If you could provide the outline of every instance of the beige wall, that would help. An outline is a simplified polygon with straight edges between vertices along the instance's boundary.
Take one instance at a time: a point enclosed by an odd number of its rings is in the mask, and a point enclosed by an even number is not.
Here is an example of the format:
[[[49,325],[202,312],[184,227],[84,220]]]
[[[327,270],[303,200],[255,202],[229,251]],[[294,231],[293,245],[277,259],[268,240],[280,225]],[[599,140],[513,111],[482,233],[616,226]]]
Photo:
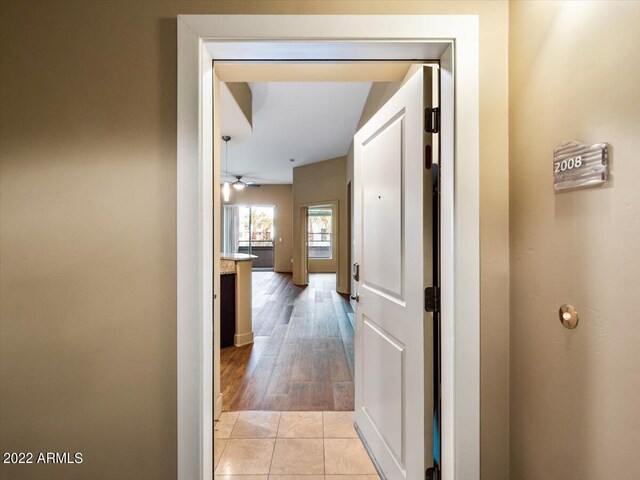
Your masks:
[[[640,312],[640,63],[637,56],[640,45],[640,2],[536,2],[511,3],[510,49],[511,325],[511,476],[520,480],[550,478],[573,480],[592,478],[635,479],[640,471]],[[611,179],[604,187],[555,194],[552,185],[552,153],[555,146],[572,139],[590,143],[605,141],[611,145]],[[580,315],[576,330],[566,330],[559,324],[558,309],[563,303],[573,303]]]
[[[306,283],[303,275],[304,263],[302,241],[297,232],[301,235],[303,231],[300,212],[303,206],[335,204],[337,213],[337,230],[333,236],[338,238],[337,249],[337,258],[332,259],[328,265],[323,266],[318,262],[310,262],[308,271],[337,271],[337,291],[344,293],[349,293],[350,284],[349,279],[347,224],[348,214],[347,210],[346,163],[346,156],[335,158],[299,167],[293,168],[293,230],[294,234],[293,249],[293,282],[299,284]]]
[[[372,83],[371,88],[365,102],[361,116],[357,126],[358,131],[392,96],[393,96],[404,82],[399,81],[397,82],[376,82]]]
[[[226,85],[232,95],[249,123],[252,124],[252,92],[247,82],[226,82]]]
[[[1,406],[0,451],[33,449],[84,451],[86,460],[81,466],[2,468],[8,478],[112,478],[175,479],[176,457],[176,15],[180,13],[264,13],[479,14],[480,18],[481,197],[482,275],[482,478],[506,479],[508,435],[507,194],[507,2],[494,1],[261,1],[217,1],[143,0],[132,2],[77,0],[60,1],[4,0],[0,8],[0,160],[0,236]]]
[[[224,205],[260,205],[264,206],[271,205],[276,205],[275,218],[275,231],[276,235],[275,248],[275,260],[274,269],[278,272],[292,272],[292,237],[293,233],[292,226],[292,211],[293,206],[292,185],[263,185],[258,188],[247,188],[240,192],[231,189],[231,201]]]

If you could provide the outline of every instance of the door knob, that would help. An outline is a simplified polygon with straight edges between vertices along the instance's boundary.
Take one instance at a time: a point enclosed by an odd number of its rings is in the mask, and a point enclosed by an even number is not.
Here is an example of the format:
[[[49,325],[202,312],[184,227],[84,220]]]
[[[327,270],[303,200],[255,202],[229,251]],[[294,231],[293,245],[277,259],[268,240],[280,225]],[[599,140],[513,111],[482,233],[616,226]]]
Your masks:
[[[359,295],[357,292],[355,295],[351,295],[350,297],[351,299],[357,301],[355,302],[359,302]]]

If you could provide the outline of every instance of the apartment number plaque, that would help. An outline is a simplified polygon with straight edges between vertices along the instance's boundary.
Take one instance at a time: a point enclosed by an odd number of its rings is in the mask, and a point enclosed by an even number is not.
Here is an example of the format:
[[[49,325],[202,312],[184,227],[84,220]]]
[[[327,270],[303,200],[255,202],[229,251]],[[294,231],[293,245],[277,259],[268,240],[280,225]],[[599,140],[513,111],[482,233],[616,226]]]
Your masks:
[[[606,143],[588,145],[575,141],[570,141],[555,148],[553,158],[554,189],[558,191],[580,187],[603,185],[607,179],[608,147]]]

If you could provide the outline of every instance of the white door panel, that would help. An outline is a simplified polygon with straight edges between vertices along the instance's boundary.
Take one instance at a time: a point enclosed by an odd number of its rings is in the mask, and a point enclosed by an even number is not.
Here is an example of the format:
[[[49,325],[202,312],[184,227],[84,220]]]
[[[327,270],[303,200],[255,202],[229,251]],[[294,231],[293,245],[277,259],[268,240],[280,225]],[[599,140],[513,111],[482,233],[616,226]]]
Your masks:
[[[432,139],[424,134],[424,107],[432,105],[432,67],[419,69],[379,111],[355,134],[354,141],[354,260],[360,267],[356,289],[359,299],[356,305],[356,334],[355,419],[357,427],[384,476],[390,480],[403,479],[412,480],[424,478],[426,468],[432,465],[432,428],[433,394],[431,314],[424,313],[424,288],[431,285],[432,197],[424,162],[424,142]]]
[[[402,136],[404,111],[402,110],[362,145],[362,153],[367,161],[362,180],[362,209],[363,237],[368,240],[362,244],[362,259],[363,271],[362,278],[366,278],[366,284],[387,292],[402,299],[402,227],[401,222],[402,214],[402,160],[401,156],[402,146]]]
[[[363,385],[363,409],[379,434],[384,440],[399,463],[404,463],[402,443],[402,396],[396,393],[403,390],[403,357],[405,349],[403,345],[388,332],[383,331],[380,326],[365,316],[363,320],[363,360],[367,368],[379,372],[376,377],[369,379],[365,378]]]

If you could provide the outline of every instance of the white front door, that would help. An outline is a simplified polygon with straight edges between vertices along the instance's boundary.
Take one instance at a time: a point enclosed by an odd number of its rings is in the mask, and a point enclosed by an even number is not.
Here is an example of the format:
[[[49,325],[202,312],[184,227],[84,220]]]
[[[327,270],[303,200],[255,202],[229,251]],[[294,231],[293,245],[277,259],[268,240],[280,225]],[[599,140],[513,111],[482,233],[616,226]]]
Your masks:
[[[357,294],[355,348],[355,421],[361,435],[385,477],[389,480],[403,479],[416,480],[425,478],[425,470],[433,464],[432,442],[433,388],[433,317],[424,311],[424,288],[433,285],[433,227],[432,172],[425,163],[434,138],[425,132],[425,107],[433,107],[438,98],[433,89],[438,84],[434,67],[420,66],[398,91],[356,134],[354,140],[354,274]]]

